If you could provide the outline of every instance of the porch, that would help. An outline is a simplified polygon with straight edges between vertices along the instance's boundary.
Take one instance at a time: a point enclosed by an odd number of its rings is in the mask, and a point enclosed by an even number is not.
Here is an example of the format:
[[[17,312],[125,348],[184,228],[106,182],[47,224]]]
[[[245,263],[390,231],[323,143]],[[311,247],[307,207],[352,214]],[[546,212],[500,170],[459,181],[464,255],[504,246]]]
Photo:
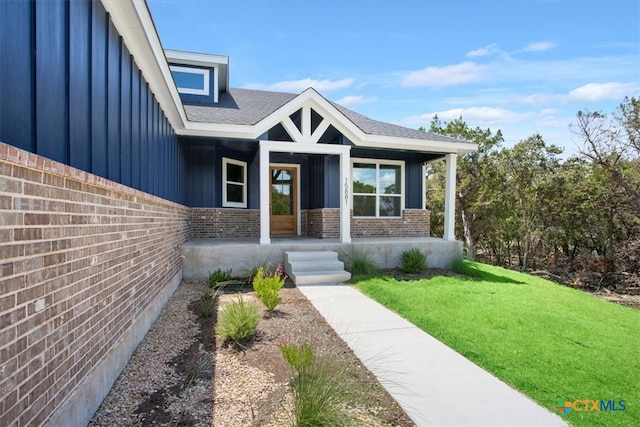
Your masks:
[[[206,279],[212,271],[219,269],[232,269],[234,275],[244,275],[250,267],[263,262],[269,262],[274,266],[284,263],[284,252],[289,251],[316,251],[327,250],[336,251],[343,260],[343,253],[354,246],[369,251],[380,268],[392,268],[400,266],[400,254],[407,249],[418,248],[427,255],[427,263],[430,268],[451,268],[455,262],[463,256],[462,242],[428,237],[353,238],[350,243],[344,243],[337,239],[319,239],[303,237],[272,237],[269,245],[260,244],[259,238],[229,239],[194,239],[187,242],[182,246],[183,264],[183,275],[185,279]]]

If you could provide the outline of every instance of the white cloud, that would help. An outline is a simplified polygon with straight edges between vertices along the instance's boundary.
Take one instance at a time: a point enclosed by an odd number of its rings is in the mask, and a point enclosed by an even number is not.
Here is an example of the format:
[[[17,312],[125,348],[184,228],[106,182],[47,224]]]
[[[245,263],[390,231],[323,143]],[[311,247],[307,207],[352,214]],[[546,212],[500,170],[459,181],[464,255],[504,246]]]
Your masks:
[[[549,50],[557,46],[555,43],[548,41],[541,41],[537,42],[531,43],[523,48],[522,51],[527,52],[540,52]]]
[[[441,87],[467,83],[479,80],[481,78],[486,67],[475,63],[467,61],[458,64],[439,67],[434,66],[425,68],[421,70],[410,72],[403,77],[401,85],[411,87],[430,86]]]
[[[535,42],[529,44],[523,48],[510,53],[506,52],[499,48],[497,43],[492,43],[483,47],[465,53],[467,57],[499,56],[505,59],[510,59],[510,55],[514,53],[527,52],[540,52],[549,50],[557,46],[555,43],[548,41],[541,41]]]
[[[471,107],[467,108],[456,108],[443,111],[432,112],[416,116],[412,116],[402,120],[402,124],[406,126],[425,126],[432,121],[433,116],[437,114],[439,119],[445,122],[449,122],[457,119],[460,117],[471,126],[490,127],[507,123],[513,123],[520,122],[530,116],[528,114],[520,113],[507,109],[492,107]]]
[[[350,95],[342,98],[334,102],[340,105],[347,107],[375,102],[377,99],[377,97],[373,96],[368,97],[363,95]]]
[[[346,78],[338,80],[333,80],[327,79],[321,80],[317,80],[309,78],[304,79],[283,81],[270,84],[251,84],[246,86],[247,88],[283,92],[299,93],[311,87],[321,93],[346,88],[352,85],[355,80],[352,78]]]
[[[609,83],[590,83],[577,88],[569,92],[567,99],[568,102],[572,103],[595,102],[605,100],[621,100],[625,96],[634,95],[634,92],[638,91],[638,85],[634,83],[607,82]]]
[[[468,123],[481,123],[485,125],[492,125],[496,124],[518,122],[527,117],[527,114],[517,113],[508,109],[492,107],[471,107],[467,108],[457,108],[444,111],[437,113],[440,119],[444,121],[451,121],[456,119],[461,116]]]
[[[558,102],[564,102],[566,96],[561,94],[553,94],[536,93],[522,97],[514,98],[514,102],[533,105],[548,104]]]
[[[466,55],[468,57],[478,57],[487,56],[495,54],[499,54],[504,53],[496,46],[498,46],[495,42],[484,47],[467,52]]]

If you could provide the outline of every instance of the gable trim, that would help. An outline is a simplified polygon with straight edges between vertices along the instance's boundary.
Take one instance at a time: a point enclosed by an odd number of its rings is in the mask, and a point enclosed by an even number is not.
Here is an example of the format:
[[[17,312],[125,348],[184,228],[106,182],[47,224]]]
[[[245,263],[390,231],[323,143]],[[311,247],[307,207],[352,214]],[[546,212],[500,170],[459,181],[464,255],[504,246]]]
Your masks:
[[[477,144],[462,142],[453,142],[385,136],[365,133],[339,110],[312,88],[309,88],[254,125],[240,125],[187,122],[186,127],[176,133],[186,136],[203,136],[223,138],[258,139],[274,126],[281,123],[295,143],[316,143],[331,124],[356,146],[374,148],[394,149],[427,152],[450,153],[461,154],[477,150]],[[324,118],[312,134],[311,133],[311,108]],[[302,133],[289,117],[302,108]]]

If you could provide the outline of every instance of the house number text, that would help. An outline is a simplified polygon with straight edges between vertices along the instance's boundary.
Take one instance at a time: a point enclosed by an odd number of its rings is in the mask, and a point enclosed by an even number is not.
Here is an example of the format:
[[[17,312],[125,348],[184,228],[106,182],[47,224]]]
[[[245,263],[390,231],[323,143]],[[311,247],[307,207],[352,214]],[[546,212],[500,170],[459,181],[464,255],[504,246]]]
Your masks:
[[[348,206],[349,196],[349,187],[348,178],[345,178],[344,187],[344,193],[345,205]]]

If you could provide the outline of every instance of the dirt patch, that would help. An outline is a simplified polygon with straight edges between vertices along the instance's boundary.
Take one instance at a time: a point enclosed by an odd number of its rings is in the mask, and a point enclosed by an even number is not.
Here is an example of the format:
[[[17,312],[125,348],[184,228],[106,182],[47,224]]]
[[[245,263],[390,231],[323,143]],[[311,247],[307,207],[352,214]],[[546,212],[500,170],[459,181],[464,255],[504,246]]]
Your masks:
[[[612,302],[635,309],[640,310],[640,295],[619,294],[611,292],[601,292],[603,291],[594,293],[598,297],[608,301]]]

